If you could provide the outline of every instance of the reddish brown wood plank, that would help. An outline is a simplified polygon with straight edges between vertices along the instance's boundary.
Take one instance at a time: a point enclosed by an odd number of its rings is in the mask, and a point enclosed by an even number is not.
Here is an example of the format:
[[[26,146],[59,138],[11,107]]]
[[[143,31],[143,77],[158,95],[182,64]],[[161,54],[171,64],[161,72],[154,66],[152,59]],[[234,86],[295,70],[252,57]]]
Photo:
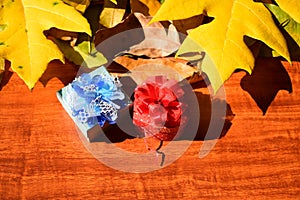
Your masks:
[[[300,82],[299,78],[300,66],[298,62],[293,67],[286,66],[293,83],[293,94],[281,90],[264,117],[261,112],[247,93],[240,88],[239,84],[244,72],[236,73],[226,84],[227,100],[236,116],[229,131],[224,138],[220,139],[211,153],[203,159],[198,158],[199,149],[203,142],[195,141],[180,159],[169,166],[157,171],[143,174],[124,173],[110,168],[97,161],[84,147],[71,120],[56,98],[55,92],[63,86],[57,79],[52,79],[45,88],[39,82],[31,93],[24,84],[15,74],[0,93],[0,197],[2,199],[132,199],[278,199],[296,199],[300,197],[300,158],[299,154],[300,146]],[[132,150],[138,150],[144,148],[144,144],[140,140],[134,139],[118,144]]]

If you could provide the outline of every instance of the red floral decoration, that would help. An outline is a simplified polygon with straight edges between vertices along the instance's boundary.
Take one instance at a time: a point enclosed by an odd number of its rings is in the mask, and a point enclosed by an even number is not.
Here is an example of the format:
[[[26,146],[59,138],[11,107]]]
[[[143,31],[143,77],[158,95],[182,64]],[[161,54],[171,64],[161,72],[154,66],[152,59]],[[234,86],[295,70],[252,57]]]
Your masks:
[[[179,85],[177,81],[173,80],[169,80],[164,76],[154,76],[147,79],[147,80],[135,89],[134,98],[134,104],[133,123],[142,129],[146,137],[154,137],[160,140],[166,141],[171,140],[176,136],[178,136],[178,131],[183,119],[182,115],[183,113],[183,103],[179,102],[179,98],[183,96],[184,92],[182,88]]]

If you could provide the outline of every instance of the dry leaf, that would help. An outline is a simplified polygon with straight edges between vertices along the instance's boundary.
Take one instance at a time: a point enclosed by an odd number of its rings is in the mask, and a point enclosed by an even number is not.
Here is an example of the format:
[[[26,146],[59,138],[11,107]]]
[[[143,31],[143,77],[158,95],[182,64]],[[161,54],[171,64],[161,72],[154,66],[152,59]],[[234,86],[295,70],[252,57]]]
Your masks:
[[[130,58],[126,56],[120,56],[115,59],[115,62],[121,65],[127,69],[129,70],[133,70],[138,68],[142,68],[144,71],[142,72],[146,75],[145,76],[148,74],[150,76],[154,74],[151,74],[155,71],[162,74],[166,72],[166,74],[175,72],[179,74],[180,75],[182,79],[186,78],[192,75],[194,71],[195,71],[193,67],[187,65],[187,61],[170,57],[164,58],[148,59],[144,59],[140,58],[136,60],[132,58]]]
[[[126,52],[134,55],[141,56],[145,55],[151,58],[164,57],[169,55],[173,53],[179,49],[180,43],[179,34],[176,29],[171,23],[168,28],[169,29],[165,29],[163,25],[158,22],[148,25],[152,18],[152,17],[148,16],[144,16],[143,14],[138,13],[134,13],[134,14],[142,25],[145,39],[140,43],[131,47],[129,51]]]

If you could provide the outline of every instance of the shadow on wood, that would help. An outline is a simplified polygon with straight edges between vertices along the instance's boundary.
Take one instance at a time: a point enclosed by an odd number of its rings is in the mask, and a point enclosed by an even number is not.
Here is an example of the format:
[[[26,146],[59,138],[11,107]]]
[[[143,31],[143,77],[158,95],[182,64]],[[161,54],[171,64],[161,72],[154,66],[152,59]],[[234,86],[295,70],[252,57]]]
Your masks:
[[[6,60],[5,61],[5,67],[4,72],[3,70],[1,74],[0,72],[0,92],[4,86],[8,83],[10,79],[13,74],[13,72],[9,70],[10,66],[10,62]]]
[[[195,92],[198,101],[198,105],[200,113],[200,121],[197,121],[199,113],[195,113],[195,110],[192,106],[187,109],[186,114],[188,116],[188,120],[185,126],[182,131],[185,134],[183,134],[175,140],[190,140],[199,141],[217,139],[224,137],[229,130],[232,124],[231,122],[234,117],[234,115],[229,104],[223,100],[216,99],[212,101],[210,95],[199,93],[201,92]],[[131,120],[127,120],[128,115],[125,113],[129,111],[132,117],[133,110],[133,106],[129,106],[128,110],[124,110],[120,114],[117,123],[122,125],[122,121],[126,122],[122,126],[126,126],[126,130],[121,130],[117,124],[109,125],[103,126],[103,130],[106,137],[99,137],[95,142],[103,142],[112,143],[121,142],[127,139],[132,139],[140,136],[141,134]],[[213,125],[221,126],[221,132],[218,131],[210,133],[210,135],[207,135],[209,127]],[[199,124],[196,135],[189,130],[189,128],[196,124]],[[226,113],[218,112],[219,108],[226,106]],[[212,108],[215,107],[214,112],[217,112],[212,115]]]
[[[50,80],[55,77],[59,79],[65,86],[71,82],[73,81],[77,74],[79,69],[79,67],[68,61],[65,62],[65,64],[58,60],[52,60],[48,65],[46,70],[43,74],[41,78],[39,80],[44,86],[45,87]]]
[[[197,134],[193,140],[201,140],[199,141],[217,139],[224,137],[232,125],[231,121],[234,119],[234,115],[229,104],[224,100],[217,99],[211,100],[211,96],[207,94],[203,94],[200,92],[196,92],[200,114],[200,122],[195,121],[193,109],[190,109],[189,114],[190,119],[188,122],[187,127],[191,127],[188,125],[191,123],[199,123]],[[178,140],[189,139],[189,136],[186,134],[183,134]],[[210,131],[209,135],[208,135],[209,127],[216,131]],[[217,126],[224,127],[218,130]],[[189,130],[184,130],[185,133],[189,133]],[[224,108],[226,109],[225,113],[223,112]]]
[[[248,74],[243,77],[240,84],[243,90],[247,91],[255,101],[259,108],[262,110],[263,114],[265,114],[268,108],[274,99],[277,94],[279,90],[287,90],[290,94],[292,91],[292,83],[288,73],[279,58],[257,58],[254,69],[251,75]]]
[[[212,101],[210,95],[199,92],[195,92],[198,102],[197,105],[200,112],[201,113],[195,113],[192,106],[188,106],[186,113],[189,119],[186,123],[186,125],[183,129],[184,134],[176,140],[195,140],[200,141],[205,140],[216,139],[224,137],[231,126],[234,115],[229,104],[225,100],[216,99]],[[106,137],[101,136],[95,138],[94,142],[99,142],[116,143],[121,142],[127,139],[132,139],[140,136],[141,134],[132,122],[132,120],[125,120],[123,119],[128,118],[128,112],[131,113],[131,119],[132,118],[133,109],[131,105],[127,110],[123,110],[119,115],[117,124],[122,124],[122,119],[126,122],[122,127],[126,126],[126,130],[122,129],[116,124],[107,124],[103,127],[103,131]],[[40,80],[45,87],[52,78],[56,77],[65,85],[73,81],[77,74],[80,74],[89,70],[82,67],[75,66],[74,64],[67,62],[64,64],[57,60],[54,60],[49,64],[47,69]],[[121,80],[124,92],[130,96],[133,101],[133,92],[137,85],[131,78],[122,77]],[[189,83],[193,88],[206,87],[205,81],[200,78],[194,81],[188,80]],[[110,72],[120,72],[124,73],[128,69],[122,68],[116,63],[114,61],[108,68]],[[214,134],[207,135],[207,132],[211,123],[220,125],[223,127],[221,132],[217,130]],[[215,113],[212,116],[212,107],[217,108],[220,107],[226,107],[226,113]],[[199,124],[196,136],[193,135],[196,133],[190,133],[187,127],[195,126],[195,124]],[[196,117],[200,114],[200,122]],[[189,99],[188,94],[186,99]]]

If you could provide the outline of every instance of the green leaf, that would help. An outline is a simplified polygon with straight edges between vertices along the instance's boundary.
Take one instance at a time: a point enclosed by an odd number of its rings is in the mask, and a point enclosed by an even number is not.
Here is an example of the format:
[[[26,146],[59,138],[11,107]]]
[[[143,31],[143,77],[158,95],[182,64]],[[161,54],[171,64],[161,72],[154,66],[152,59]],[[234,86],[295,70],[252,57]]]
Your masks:
[[[281,9],[283,10],[290,15],[293,19],[299,23],[300,23],[300,4],[299,0],[275,0]]]
[[[288,35],[287,34],[290,36],[286,36],[286,38],[290,53],[292,59],[299,60],[300,58],[300,23],[298,23],[284,11],[279,7],[275,5],[271,4],[265,4],[265,5],[274,15],[278,21],[279,25],[282,28],[288,33],[284,35]],[[277,52],[272,51],[273,56],[278,56]]]
[[[264,5],[272,12],[282,27],[286,30],[299,46],[300,46],[300,23],[298,23],[288,14],[282,9],[279,7],[275,5],[269,4]]]

